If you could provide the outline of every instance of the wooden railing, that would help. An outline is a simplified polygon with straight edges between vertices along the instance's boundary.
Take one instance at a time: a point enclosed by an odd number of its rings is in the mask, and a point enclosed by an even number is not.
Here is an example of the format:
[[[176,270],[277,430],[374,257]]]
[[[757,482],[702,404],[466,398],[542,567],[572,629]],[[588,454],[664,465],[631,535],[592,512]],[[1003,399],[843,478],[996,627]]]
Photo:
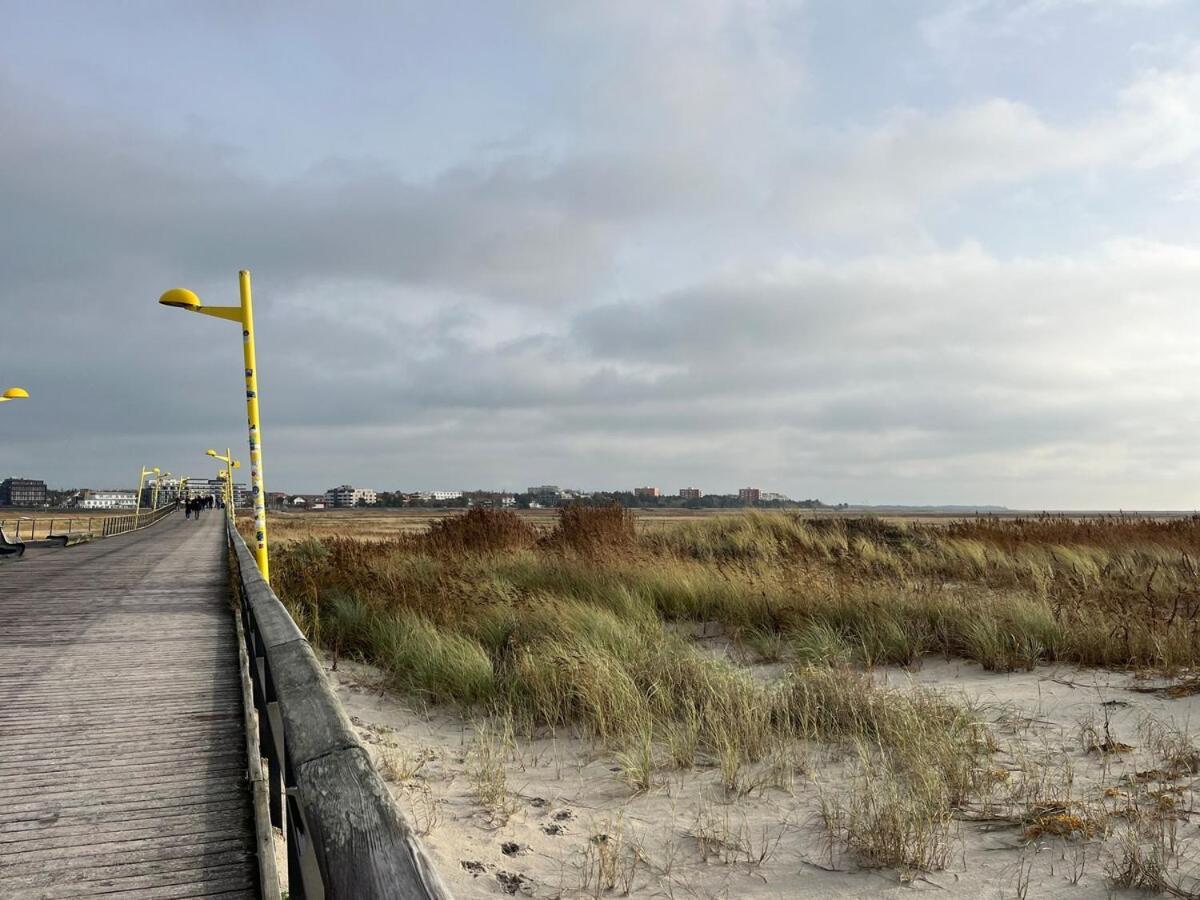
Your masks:
[[[105,517],[99,537],[108,537],[139,529],[156,523],[176,511],[176,506],[172,504],[145,513],[129,514]]]
[[[249,550],[231,522],[226,523],[240,601],[240,612],[257,721],[259,751],[267,760],[264,812],[272,826],[284,829],[287,845],[289,898],[295,900],[377,900],[449,900],[449,894],[396,805],[333,692],[311,646],[259,572]],[[257,760],[251,759],[251,779],[255,778]]]
[[[0,528],[8,539],[15,542],[42,540],[50,537],[76,533],[89,535],[94,538],[108,537],[139,529],[156,523],[174,511],[176,507],[172,504],[154,510],[98,516],[75,516],[67,514],[60,515],[0,517]]]

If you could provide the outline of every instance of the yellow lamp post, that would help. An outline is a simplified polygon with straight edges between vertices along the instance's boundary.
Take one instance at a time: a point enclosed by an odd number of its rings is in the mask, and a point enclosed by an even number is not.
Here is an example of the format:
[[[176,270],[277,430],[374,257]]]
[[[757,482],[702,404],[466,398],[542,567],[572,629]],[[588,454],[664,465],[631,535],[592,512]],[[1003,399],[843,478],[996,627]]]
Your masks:
[[[138,518],[140,514],[140,506],[145,479],[148,474],[153,474],[157,477],[160,472],[159,467],[148,468],[142,467],[140,472],[135,507],[135,529],[136,527]]]
[[[22,399],[29,399],[29,394],[25,389],[18,387],[12,387],[5,390],[0,396],[0,404],[11,400]]]
[[[223,499],[225,503],[227,517],[231,523],[235,522],[235,503],[234,484],[230,472],[223,470],[219,470],[218,474],[223,486]]]
[[[234,505],[233,470],[240,468],[240,461],[232,458],[231,451],[228,447],[224,456],[217,453],[215,449],[206,449],[206,455],[226,463],[226,468],[219,473],[219,477],[225,479],[227,515],[231,521],[235,521]]]
[[[255,559],[263,577],[269,584],[269,569],[261,436],[250,273],[244,270],[239,273],[240,307],[218,307],[202,305],[196,293],[182,288],[171,289],[164,293],[158,301],[162,304],[240,323],[242,328],[251,475],[251,488],[255,530]]]

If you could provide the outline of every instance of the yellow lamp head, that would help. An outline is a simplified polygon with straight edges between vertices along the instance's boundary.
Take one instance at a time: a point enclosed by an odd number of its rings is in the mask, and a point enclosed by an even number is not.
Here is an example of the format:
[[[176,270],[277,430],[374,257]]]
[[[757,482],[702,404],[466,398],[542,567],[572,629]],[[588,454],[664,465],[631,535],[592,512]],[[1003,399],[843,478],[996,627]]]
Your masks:
[[[186,309],[193,311],[199,311],[202,305],[197,295],[192,291],[181,288],[173,288],[162,294],[159,301],[161,305]]]
[[[29,394],[25,389],[18,387],[13,387],[4,391],[1,396],[6,400],[21,399],[25,399],[29,398]]]
[[[205,454],[211,457],[217,457],[217,452],[213,449],[207,449]]]
[[[235,469],[239,469],[241,464],[239,460],[232,460],[230,463],[231,468]]]

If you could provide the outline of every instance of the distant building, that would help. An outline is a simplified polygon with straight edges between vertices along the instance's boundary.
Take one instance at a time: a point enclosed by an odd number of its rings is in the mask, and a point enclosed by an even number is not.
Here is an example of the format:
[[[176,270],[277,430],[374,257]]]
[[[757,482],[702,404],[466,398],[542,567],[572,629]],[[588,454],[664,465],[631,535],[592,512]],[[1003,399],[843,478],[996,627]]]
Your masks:
[[[250,500],[251,496],[250,489],[247,485],[240,485],[234,480],[233,489],[233,502],[234,508],[241,506],[252,506]],[[224,485],[224,479],[214,478],[208,480],[206,493],[210,493],[215,497],[225,497],[221,492]]]
[[[213,494],[211,483],[220,479],[213,479],[183,476],[177,477],[163,477],[158,480],[158,501],[160,506],[176,500],[192,499]],[[152,482],[147,485],[144,503],[148,502],[148,498],[153,495],[154,483]]]
[[[413,499],[421,503],[445,503],[449,500],[455,500],[462,499],[463,494],[462,491],[419,491],[413,494]]]
[[[223,478],[179,477],[162,477],[157,480],[158,494],[158,504],[162,506],[178,500],[192,499],[210,496],[224,498]],[[235,506],[249,505],[248,500],[249,493],[246,485],[234,483]],[[151,482],[147,485],[143,500],[143,505],[149,503],[154,491],[155,483]]]
[[[325,506],[343,508],[359,506],[360,501],[368,505],[374,505],[377,501],[377,494],[375,490],[356,488],[350,485],[342,485],[326,491],[325,496]]]
[[[744,503],[755,503],[760,501],[761,497],[761,490],[758,488],[749,488],[743,488],[738,490],[738,500]]]
[[[661,496],[660,490],[656,487],[634,487],[633,491],[634,497],[645,498],[655,498]]]
[[[160,477],[157,481],[159,492],[159,505],[169,503],[181,498],[182,478],[168,477]],[[147,488],[147,497],[152,496],[154,484],[152,481]]]
[[[473,491],[463,493],[469,507],[490,508],[510,508],[516,506],[516,498],[511,494],[499,492],[481,491]]]
[[[47,501],[47,490],[45,482],[41,480],[9,477],[0,483],[0,505],[23,507],[33,507],[44,506]]]
[[[681,499],[698,499],[702,498],[703,494],[699,488],[691,487],[679,489],[679,495]]]
[[[133,490],[85,490],[78,504],[79,508],[88,509],[135,509],[137,505],[137,492]]]
[[[775,501],[784,502],[790,502],[791,498],[784,494],[775,492],[761,492],[760,500],[766,502]]]
[[[560,499],[563,493],[561,489],[558,485],[548,485],[532,486],[527,489],[527,493],[533,498],[533,500],[541,505],[552,505]]]
[[[589,498],[594,495],[590,492],[569,488],[563,488],[557,485],[542,485],[528,488],[526,493],[530,496],[531,500],[539,505],[533,508],[554,507]]]

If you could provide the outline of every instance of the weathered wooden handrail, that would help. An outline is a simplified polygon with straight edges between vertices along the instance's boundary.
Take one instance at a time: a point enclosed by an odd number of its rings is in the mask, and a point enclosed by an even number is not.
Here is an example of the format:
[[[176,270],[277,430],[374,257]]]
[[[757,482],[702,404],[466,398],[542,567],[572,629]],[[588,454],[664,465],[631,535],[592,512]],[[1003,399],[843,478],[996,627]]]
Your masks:
[[[241,595],[240,608],[260,730],[260,745],[268,763],[268,805],[271,824],[286,829],[289,897],[307,900],[449,900],[450,896],[357,737],[309,643],[259,572],[249,549],[231,522],[226,522]]]
[[[15,519],[15,529],[9,533],[5,524],[14,520],[0,519],[0,531],[4,531],[10,544],[23,541],[33,546],[39,546],[47,542],[57,542],[64,545],[90,539],[110,537],[142,529],[155,524],[168,516],[177,509],[176,503],[139,513],[128,513],[104,516],[55,516],[39,518],[20,516]],[[27,534],[22,534],[23,522],[28,522]],[[56,530],[55,523],[65,526]]]
[[[178,509],[177,504],[172,504],[142,513],[139,512],[105,517],[101,522],[100,537],[109,537],[144,528],[157,523]]]

